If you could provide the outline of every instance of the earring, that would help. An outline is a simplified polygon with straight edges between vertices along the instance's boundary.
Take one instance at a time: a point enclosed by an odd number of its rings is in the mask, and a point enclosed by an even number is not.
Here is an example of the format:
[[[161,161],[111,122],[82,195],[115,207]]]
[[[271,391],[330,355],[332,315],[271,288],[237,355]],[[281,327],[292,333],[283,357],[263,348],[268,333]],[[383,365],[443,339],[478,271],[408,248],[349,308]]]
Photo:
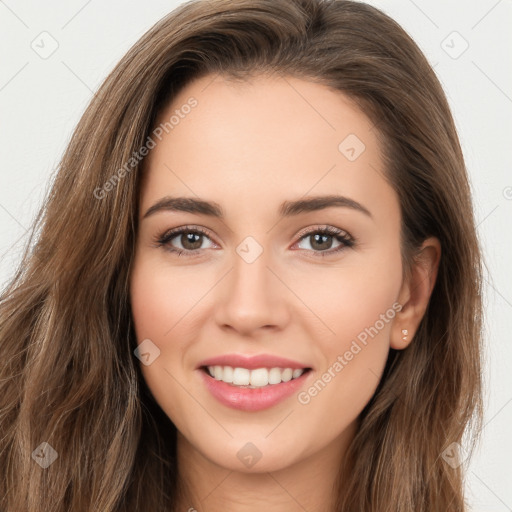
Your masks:
[[[402,336],[403,341],[407,341],[408,331],[407,329],[402,329],[402,333],[403,337]]]

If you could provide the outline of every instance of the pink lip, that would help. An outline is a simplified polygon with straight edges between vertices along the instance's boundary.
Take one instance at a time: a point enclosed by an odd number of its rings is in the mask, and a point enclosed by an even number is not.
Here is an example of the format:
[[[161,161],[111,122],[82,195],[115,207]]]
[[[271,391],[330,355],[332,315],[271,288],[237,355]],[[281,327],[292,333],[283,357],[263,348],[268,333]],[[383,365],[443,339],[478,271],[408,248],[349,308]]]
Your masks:
[[[282,401],[298,391],[304,384],[305,381],[312,372],[308,371],[304,373],[299,377],[290,381],[258,388],[254,388],[238,387],[213,378],[204,369],[198,370],[207,388],[214,397],[222,404],[232,408],[244,411],[257,411],[269,408]],[[276,367],[273,363],[272,367]]]
[[[226,354],[205,360],[198,364],[198,368],[209,366],[225,366],[238,367],[250,369],[265,368],[276,368],[274,367],[297,369],[309,368],[308,364],[303,364],[299,362],[277,356],[266,354],[262,354],[251,356],[245,356],[237,354]]]

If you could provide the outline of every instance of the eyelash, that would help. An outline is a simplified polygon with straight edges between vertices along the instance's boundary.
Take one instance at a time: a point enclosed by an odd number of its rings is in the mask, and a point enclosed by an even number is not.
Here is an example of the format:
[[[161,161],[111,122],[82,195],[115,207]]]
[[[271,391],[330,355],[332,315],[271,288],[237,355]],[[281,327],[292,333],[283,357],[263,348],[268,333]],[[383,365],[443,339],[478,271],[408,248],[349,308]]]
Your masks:
[[[203,235],[209,238],[207,231],[197,226],[185,226],[163,232],[155,237],[155,242],[157,247],[161,247],[170,252],[180,256],[184,254],[188,257],[192,257],[197,256],[202,249],[190,250],[186,250],[173,247],[168,244],[171,240],[182,234],[196,234]],[[333,250],[318,251],[310,250],[319,256],[324,257],[338,253],[347,248],[352,248],[355,244],[355,239],[345,231],[331,226],[324,226],[314,228],[302,233],[299,239],[298,243],[310,236],[316,234],[332,236],[342,244],[339,247]]]

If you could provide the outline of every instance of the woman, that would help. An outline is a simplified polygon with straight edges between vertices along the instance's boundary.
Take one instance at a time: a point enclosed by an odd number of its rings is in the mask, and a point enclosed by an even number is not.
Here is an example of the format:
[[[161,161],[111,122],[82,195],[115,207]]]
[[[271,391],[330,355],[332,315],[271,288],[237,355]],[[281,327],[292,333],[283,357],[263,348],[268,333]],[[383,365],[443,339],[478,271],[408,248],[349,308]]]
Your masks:
[[[295,0],[191,1],[168,15],[139,40],[105,81],[82,118],[63,157],[52,191],[34,226],[35,243],[26,252],[16,275],[1,297],[0,339],[4,364],[0,369],[1,439],[0,510],[36,511],[227,510],[464,511],[463,455],[458,451],[464,433],[477,434],[481,420],[481,265],[466,171],[453,120],[442,88],[421,51],[395,22],[370,5],[347,1]]]

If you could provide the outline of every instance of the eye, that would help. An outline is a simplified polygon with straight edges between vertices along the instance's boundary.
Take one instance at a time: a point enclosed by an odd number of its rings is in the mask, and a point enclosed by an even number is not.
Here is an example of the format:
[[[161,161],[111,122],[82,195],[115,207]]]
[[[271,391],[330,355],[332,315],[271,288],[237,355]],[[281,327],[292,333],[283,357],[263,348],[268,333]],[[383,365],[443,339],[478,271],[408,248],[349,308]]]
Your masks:
[[[211,240],[207,235],[206,231],[199,227],[191,227],[186,226],[174,229],[157,236],[155,242],[158,247],[162,247],[171,252],[175,253],[179,256],[185,253],[190,256],[194,255],[203,249],[212,247],[203,247],[203,242],[206,240]],[[175,244],[179,245],[176,248]]]
[[[204,249],[216,247],[216,244],[212,242],[206,231],[200,227],[196,226],[184,226],[182,227],[173,229],[166,231],[155,238],[156,246],[164,249],[179,256],[184,255],[192,257],[197,255]],[[331,255],[339,252],[348,247],[354,246],[355,242],[354,238],[345,231],[331,226],[314,227],[300,234],[300,240],[295,244],[302,250],[310,251],[321,257]],[[210,241],[210,245],[206,247],[202,245],[206,240]],[[300,247],[305,241],[309,247]]]
[[[346,231],[330,226],[324,226],[320,228],[318,227],[311,229],[305,233],[303,232],[297,245],[306,242],[309,247],[298,247],[302,249],[310,250],[322,257],[336,253],[337,253],[348,247],[354,247],[355,240]],[[333,243],[337,244],[333,250]]]

